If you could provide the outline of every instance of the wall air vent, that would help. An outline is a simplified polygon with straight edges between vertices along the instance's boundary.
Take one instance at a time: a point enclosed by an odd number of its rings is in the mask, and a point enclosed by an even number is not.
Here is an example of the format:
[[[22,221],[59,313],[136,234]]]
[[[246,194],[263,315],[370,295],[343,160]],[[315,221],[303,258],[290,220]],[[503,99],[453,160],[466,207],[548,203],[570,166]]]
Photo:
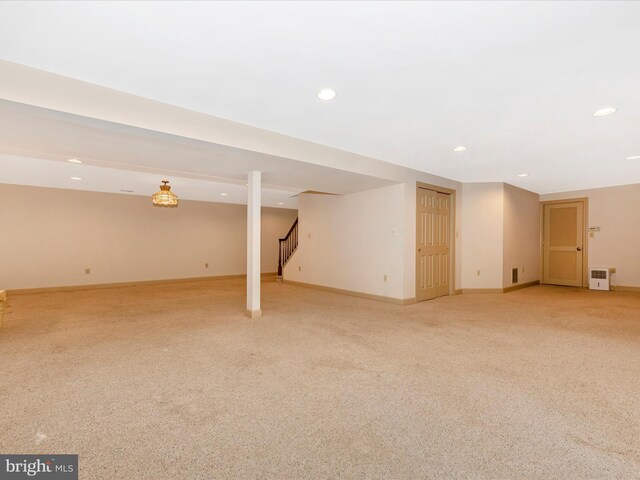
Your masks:
[[[589,288],[593,290],[603,290],[607,291],[610,290],[610,268],[589,268]]]

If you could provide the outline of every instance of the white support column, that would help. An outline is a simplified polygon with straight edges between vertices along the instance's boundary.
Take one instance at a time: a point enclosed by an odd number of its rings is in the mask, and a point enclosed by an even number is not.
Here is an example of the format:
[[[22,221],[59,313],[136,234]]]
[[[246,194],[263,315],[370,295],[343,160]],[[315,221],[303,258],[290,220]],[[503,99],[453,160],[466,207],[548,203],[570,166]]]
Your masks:
[[[257,171],[251,171],[248,175],[247,221],[247,298],[246,313],[249,317],[254,318],[261,316],[260,296],[261,264],[261,172]]]

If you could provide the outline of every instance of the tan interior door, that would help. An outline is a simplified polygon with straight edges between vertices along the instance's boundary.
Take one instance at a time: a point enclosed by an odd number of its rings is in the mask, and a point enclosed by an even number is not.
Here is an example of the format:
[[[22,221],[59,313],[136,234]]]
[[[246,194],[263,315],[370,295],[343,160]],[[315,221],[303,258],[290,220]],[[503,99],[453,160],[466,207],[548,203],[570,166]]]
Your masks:
[[[450,195],[418,187],[417,210],[417,243],[416,296],[417,301],[427,300],[450,294],[450,214],[451,202]]]
[[[583,221],[584,205],[581,201],[570,203],[544,204],[543,270],[544,270],[543,282],[549,284],[583,287],[583,259],[584,225]]]

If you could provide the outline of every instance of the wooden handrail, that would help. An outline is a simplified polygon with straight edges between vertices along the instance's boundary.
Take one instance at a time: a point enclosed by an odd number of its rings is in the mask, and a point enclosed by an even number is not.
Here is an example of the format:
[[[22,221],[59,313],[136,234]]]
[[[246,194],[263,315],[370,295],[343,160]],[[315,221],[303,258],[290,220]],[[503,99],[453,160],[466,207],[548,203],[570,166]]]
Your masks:
[[[283,241],[287,239],[287,237],[289,237],[296,228],[298,224],[298,219],[297,217],[290,229],[287,233],[284,238],[278,239],[281,241]]]
[[[298,217],[296,219],[284,238],[279,239],[279,253],[278,272],[278,276],[282,276],[282,270],[283,268],[296,250],[298,245]]]

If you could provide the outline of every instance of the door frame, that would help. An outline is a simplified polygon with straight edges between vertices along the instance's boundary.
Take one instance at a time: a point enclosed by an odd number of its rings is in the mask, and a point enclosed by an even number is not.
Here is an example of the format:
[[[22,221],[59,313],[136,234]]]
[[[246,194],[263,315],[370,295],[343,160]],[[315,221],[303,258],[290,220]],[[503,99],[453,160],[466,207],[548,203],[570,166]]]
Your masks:
[[[588,209],[589,201],[589,197],[581,197],[576,198],[541,201],[540,204],[540,283],[544,285],[544,215],[545,205],[554,204],[574,203],[578,202],[583,204],[583,230],[582,234],[583,256],[583,261],[582,288],[588,288],[589,281],[588,276],[588,243],[589,217]]]
[[[420,182],[416,182],[416,188],[414,201],[414,205],[416,209],[414,217],[415,223],[414,250],[414,259],[415,273],[414,280],[415,284],[414,293],[414,300],[418,303],[417,295],[419,276],[419,261],[417,247],[419,241],[418,236],[419,235],[418,226],[419,222],[418,217],[418,193],[420,189],[425,189],[441,193],[450,195],[450,228],[451,236],[450,240],[449,269],[449,276],[450,280],[449,291],[449,295],[454,295],[456,291],[455,287],[456,281],[456,243],[457,239],[456,220],[456,190],[431,184]]]

